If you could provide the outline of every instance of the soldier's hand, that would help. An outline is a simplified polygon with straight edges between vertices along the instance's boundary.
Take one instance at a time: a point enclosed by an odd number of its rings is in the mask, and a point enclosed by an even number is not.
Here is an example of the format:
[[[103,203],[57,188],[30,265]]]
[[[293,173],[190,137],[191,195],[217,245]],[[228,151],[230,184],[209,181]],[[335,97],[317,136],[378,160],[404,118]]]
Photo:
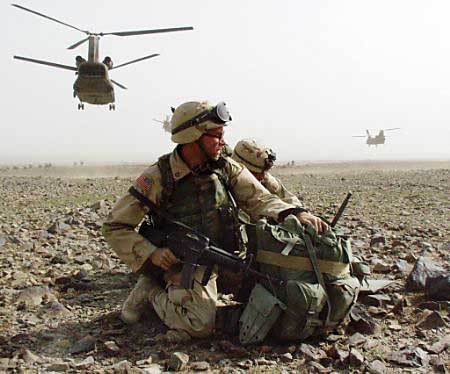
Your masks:
[[[322,232],[327,230],[328,229],[328,225],[322,220],[320,218],[313,215],[307,212],[302,212],[297,215],[297,217],[302,224],[311,224],[315,229],[317,233],[322,233]]]
[[[169,248],[158,248],[152,253],[151,258],[152,263],[157,266],[167,271],[173,265],[179,262],[179,261],[172,252]]]

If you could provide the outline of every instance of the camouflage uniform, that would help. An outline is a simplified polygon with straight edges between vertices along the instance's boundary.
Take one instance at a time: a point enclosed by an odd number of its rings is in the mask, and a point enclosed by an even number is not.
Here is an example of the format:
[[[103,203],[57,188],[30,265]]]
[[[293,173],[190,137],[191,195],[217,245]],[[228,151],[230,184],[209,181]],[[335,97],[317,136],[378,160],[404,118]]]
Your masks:
[[[182,330],[195,337],[203,337],[212,333],[214,327],[217,297],[216,274],[215,272],[205,287],[200,284],[204,268],[200,267],[196,272],[193,290],[187,290],[180,287],[176,274],[168,273],[165,278],[167,282],[166,289],[151,286],[150,299],[154,309],[163,322],[172,329]],[[139,271],[157,247],[143,237],[135,230],[149,210],[145,205],[128,193],[117,202],[103,226],[103,233],[107,241],[123,262],[130,266],[134,272]],[[231,192],[238,206],[255,219],[261,216],[268,216],[278,220],[280,213],[296,207],[284,202],[261,185],[248,170],[230,158],[226,158],[225,164],[220,171],[227,177]],[[159,166],[156,164],[149,167],[134,183],[134,187],[142,193],[157,206],[161,206],[164,194],[163,177]],[[195,181],[200,177],[193,173],[182,159],[176,148],[169,157],[170,168],[175,186],[175,190],[185,180],[191,178]],[[216,181],[215,188],[204,191],[199,191],[198,194],[211,194],[212,198],[216,198],[217,192],[221,186],[221,181]],[[179,203],[188,205],[199,196],[185,196],[185,200]]]
[[[303,207],[302,202],[298,199],[296,195],[289,191],[282,183],[279,179],[271,175],[270,173],[266,172],[264,178],[260,183],[271,193],[277,195],[280,199],[289,204],[294,205],[298,207]]]

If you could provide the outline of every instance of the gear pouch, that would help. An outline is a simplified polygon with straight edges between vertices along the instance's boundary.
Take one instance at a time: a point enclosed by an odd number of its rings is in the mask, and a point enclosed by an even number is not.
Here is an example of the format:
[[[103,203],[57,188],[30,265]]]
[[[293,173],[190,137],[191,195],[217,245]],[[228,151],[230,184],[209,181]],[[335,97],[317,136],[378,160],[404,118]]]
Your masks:
[[[239,321],[240,327],[239,339],[242,344],[259,343],[263,341],[269,332],[271,328],[276,322],[282,311],[286,309],[285,304],[279,300],[263,287],[258,282],[253,289],[250,295],[249,301]]]
[[[341,323],[348,314],[355,303],[357,299],[360,287],[360,284],[357,278],[352,276],[334,281],[327,284],[327,291],[331,305],[330,322],[335,325]]]

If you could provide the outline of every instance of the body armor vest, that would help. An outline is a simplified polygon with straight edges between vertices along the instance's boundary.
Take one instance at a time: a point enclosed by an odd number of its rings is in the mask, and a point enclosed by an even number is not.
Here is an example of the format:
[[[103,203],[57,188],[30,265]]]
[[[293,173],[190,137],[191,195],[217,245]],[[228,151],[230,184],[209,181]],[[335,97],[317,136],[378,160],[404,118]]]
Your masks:
[[[178,181],[174,181],[169,161],[170,154],[162,156],[157,162],[162,176],[163,191],[160,208],[173,218],[199,231],[211,239],[212,244],[231,252],[238,250],[237,231],[234,218],[235,209],[228,192],[228,179],[224,172],[223,168],[209,169],[197,174],[191,173]],[[154,217],[155,229],[166,231],[168,226]]]

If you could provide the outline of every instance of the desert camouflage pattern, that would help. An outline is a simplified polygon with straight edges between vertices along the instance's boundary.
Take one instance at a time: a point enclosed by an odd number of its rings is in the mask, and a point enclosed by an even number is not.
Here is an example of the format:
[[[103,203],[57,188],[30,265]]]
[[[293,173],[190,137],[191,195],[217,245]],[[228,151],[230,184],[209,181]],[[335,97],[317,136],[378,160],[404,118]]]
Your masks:
[[[171,329],[185,331],[192,337],[202,338],[210,335],[214,332],[216,314],[217,294],[217,288],[216,284],[217,276],[217,272],[213,272],[212,276],[206,286],[201,285],[203,275],[206,268],[202,266],[197,269],[194,278],[194,285],[193,289],[188,290],[180,286],[179,273],[174,277],[168,279],[167,285],[165,291],[160,291],[151,296],[150,301],[155,311],[163,322]]]
[[[155,310],[165,324],[174,329],[180,329],[187,332],[192,336],[205,336],[211,333],[214,325],[217,296],[216,275],[213,275],[206,286],[202,286],[198,280],[192,290],[182,289],[177,281],[169,278],[165,292],[159,292],[151,301]],[[158,248],[139,234],[135,229],[141,222],[148,211],[147,207],[127,192],[114,206],[103,226],[103,235],[108,243],[124,263],[130,266],[134,272],[138,271],[153,252]],[[262,186],[248,170],[236,162],[229,158],[224,170],[230,184],[232,193],[238,206],[255,220],[262,216],[267,216],[277,220],[280,213],[288,209],[295,208],[295,205],[285,203]],[[160,205],[163,192],[162,176],[158,166],[154,164],[147,168],[144,172],[134,183],[134,187],[155,204]],[[176,148],[170,156],[169,160],[173,178],[176,182],[192,172],[181,158]],[[198,268],[195,279],[200,280],[204,269]]]
[[[135,230],[148,211],[147,207],[127,193],[116,203],[103,225],[103,233],[107,241],[123,262],[127,264],[135,272],[139,270],[144,263],[156,248],[155,246],[139,234]],[[225,171],[229,178],[233,195],[238,206],[255,220],[262,216],[267,216],[277,220],[279,212],[296,207],[295,205],[286,203],[272,194],[256,180],[250,172],[232,159],[228,163]],[[147,168],[144,172],[134,183],[134,187],[155,204],[159,206],[162,196],[162,179],[159,167],[155,164]],[[179,180],[191,172],[191,171],[178,154],[176,148],[171,155],[170,162],[174,180]],[[144,179],[147,184],[138,183]]]
[[[172,132],[185,122],[204,112],[213,108],[211,104],[206,101],[199,102],[195,101],[187,102],[182,104],[176,108],[171,119],[171,130]],[[226,126],[226,124],[217,124],[211,121],[204,121],[197,125],[188,128],[175,134],[172,134],[171,139],[174,143],[181,144],[191,143],[199,139],[205,131],[219,127]]]
[[[302,203],[295,194],[291,192],[283,185],[281,181],[266,171],[264,178],[260,183],[270,192],[276,195],[282,200],[288,204],[294,205],[298,207],[303,207]]]
[[[245,139],[238,142],[235,147],[232,156],[234,160],[242,164],[246,167],[252,172],[261,173],[266,170],[266,162],[269,156],[272,151],[268,148],[258,143],[252,139]]]

